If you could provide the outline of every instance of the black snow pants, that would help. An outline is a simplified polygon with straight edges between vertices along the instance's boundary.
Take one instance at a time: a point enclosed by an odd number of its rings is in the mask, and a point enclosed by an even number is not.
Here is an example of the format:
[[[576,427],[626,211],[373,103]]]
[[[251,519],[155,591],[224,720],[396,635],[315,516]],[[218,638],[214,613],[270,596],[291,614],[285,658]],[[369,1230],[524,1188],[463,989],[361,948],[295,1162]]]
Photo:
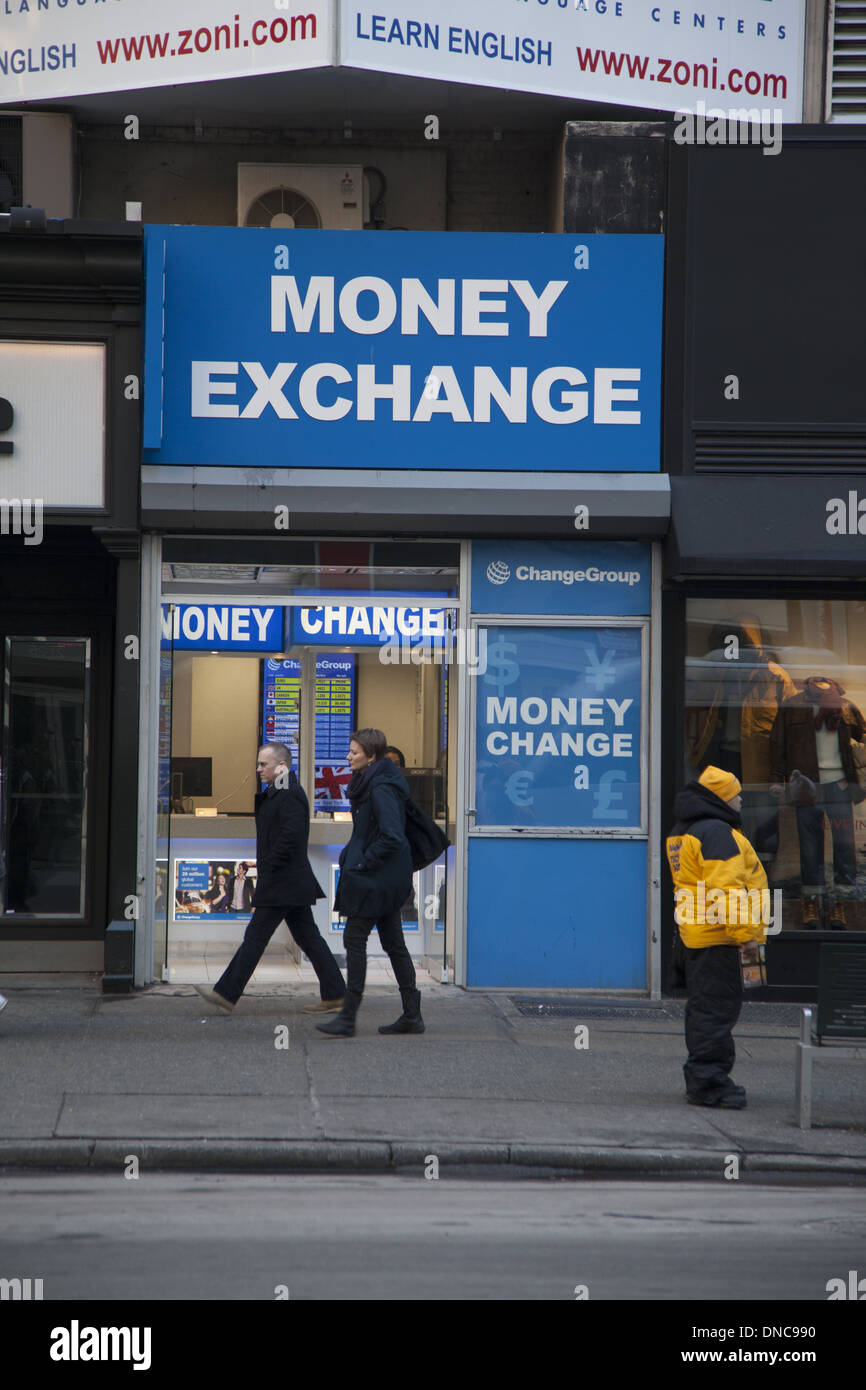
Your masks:
[[[688,996],[685,1012],[685,1040],[689,1056],[683,1067],[687,1094],[705,1099],[731,1087],[730,1074],[736,1058],[732,1030],[740,1014],[742,999],[742,979],[738,948],[734,944],[696,948],[681,946]]]

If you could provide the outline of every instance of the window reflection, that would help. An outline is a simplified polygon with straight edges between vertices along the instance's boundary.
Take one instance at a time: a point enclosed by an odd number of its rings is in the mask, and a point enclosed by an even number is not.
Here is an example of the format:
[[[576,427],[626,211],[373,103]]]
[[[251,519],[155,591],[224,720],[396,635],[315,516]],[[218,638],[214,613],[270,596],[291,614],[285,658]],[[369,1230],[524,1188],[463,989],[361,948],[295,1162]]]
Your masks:
[[[758,600],[747,603],[714,599],[690,599],[688,603],[685,714],[685,780],[695,778],[710,763],[734,773],[743,783],[743,828],[766,867],[770,884],[784,894],[784,929],[860,928],[866,889],[866,669],[866,607],[858,602],[807,600]]]

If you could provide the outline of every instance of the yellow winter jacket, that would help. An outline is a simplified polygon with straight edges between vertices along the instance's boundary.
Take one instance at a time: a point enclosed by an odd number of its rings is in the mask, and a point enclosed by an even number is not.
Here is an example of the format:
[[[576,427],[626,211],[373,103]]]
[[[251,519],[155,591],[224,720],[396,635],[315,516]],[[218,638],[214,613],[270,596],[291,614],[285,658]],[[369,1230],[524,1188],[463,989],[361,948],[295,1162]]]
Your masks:
[[[682,942],[689,947],[739,944],[751,940],[764,941],[771,910],[767,877],[760,860],[740,827],[739,818],[727,804],[695,780],[677,796],[674,806],[677,822],[665,843],[675,889],[675,914]]]

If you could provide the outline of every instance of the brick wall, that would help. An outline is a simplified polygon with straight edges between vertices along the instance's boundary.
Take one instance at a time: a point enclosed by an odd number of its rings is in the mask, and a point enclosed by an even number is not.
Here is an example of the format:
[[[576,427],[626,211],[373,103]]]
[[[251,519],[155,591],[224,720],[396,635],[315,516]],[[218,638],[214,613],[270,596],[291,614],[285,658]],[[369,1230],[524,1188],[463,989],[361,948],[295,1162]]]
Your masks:
[[[388,180],[385,229],[537,232],[548,231],[553,158],[561,134],[505,132],[496,140],[491,132],[455,132],[434,142],[404,131],[359,131],[348,141],[342,131],[279,131],[206,128],[198,134],[184,127],[141,127],[138,141],[126,141],[120,123],[80,127],[81,218],[122,218],[125,200],[142,201],[144,221],[228,226],[236,221],[236,166],[238,162],[346,163],[382,166]]]

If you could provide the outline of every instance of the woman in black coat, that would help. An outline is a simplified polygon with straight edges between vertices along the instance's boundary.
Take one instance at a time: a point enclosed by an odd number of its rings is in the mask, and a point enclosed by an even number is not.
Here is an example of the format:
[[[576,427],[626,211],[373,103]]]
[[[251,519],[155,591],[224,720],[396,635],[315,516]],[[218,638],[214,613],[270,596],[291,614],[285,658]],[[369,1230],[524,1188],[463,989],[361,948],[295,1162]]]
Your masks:
[[[330,1022],[316,1027],[327,1035],[347,1037],[355,1034],[355,1016],[361,1001],[366,975],[366,941],[374,925],[391,962],[400,990],[404,1014],[393,1024],[379,1028],[379,1033],[421,1033],[425,1031],[413,963],[404,941],[400,909],[412,888],[412,857],[404,829],[409,787],[396,764],[386,757],[387,739],[380,729],[363,729],[352,734],[348,758],[353,774],[347,789],[353,820],[352,836],[340,855],[340,871],[335,902],[336,911],[347,918],[344,934],[347,972],[347,991],[340,1014]]]

